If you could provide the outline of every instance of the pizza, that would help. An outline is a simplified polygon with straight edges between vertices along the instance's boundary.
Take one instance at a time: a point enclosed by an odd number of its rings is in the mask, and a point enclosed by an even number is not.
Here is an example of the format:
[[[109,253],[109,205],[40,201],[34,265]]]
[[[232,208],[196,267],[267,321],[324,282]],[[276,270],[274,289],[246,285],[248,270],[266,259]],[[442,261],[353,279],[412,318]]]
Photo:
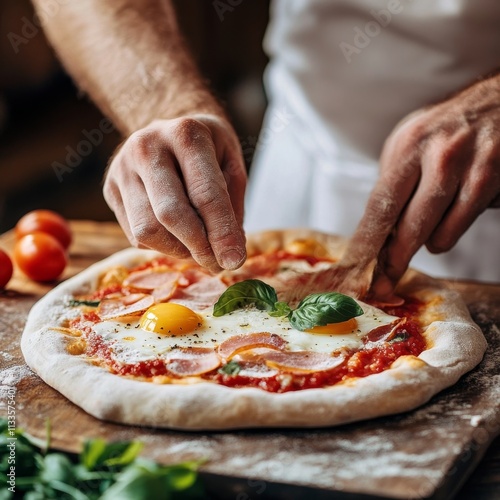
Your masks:
[[[346,243],[342,238],[308,230],[266,231],[249,237],[247,262],[238,270],[211,275],[193,261],[176,259],[148,250],[130,248],[113,255],[54,288],[35,305],[29,315],[20,345],[28,365],[47,383],[90,414],[98,418],[121,423],[191,430],[229,429],[259,427],[311,427],[330,426],[407,411],[427,402],[434,394],[451,385],[481,361],[487,343],[458,294],[429,277],[410,269],[398,286],[397,292],[405,301],[400,305],[386,305],[346,296],[328,288],[328,281],[318,286],[318,277],[333,271]]]

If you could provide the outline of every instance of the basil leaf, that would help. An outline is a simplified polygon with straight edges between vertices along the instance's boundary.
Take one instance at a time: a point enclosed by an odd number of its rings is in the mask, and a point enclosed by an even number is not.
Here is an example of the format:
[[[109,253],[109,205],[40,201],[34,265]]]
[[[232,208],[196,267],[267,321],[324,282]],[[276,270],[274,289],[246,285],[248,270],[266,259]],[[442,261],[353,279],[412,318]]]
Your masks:
[[[291,310],[287,303],[279,301],[274,304],[274,310],[271,311],[270,310],[268,314],[273,317],[281,317],[290,314]]]
[[[291,325],[298,330],[303,331],[318,326],[323,326],[327,324],[343,322],[363,314],[363,310],[353,298],[336,292],[322,293],[312,294],[306,297],[299,303],[298,307],[288,315]]]
[[[235,361],[231,360],[226,364],[220,368],[219,367],[218,373],[222,374],[231,375],[236,375],[240,372],[241,368],[239,364]]]
[[[214,307],[213,316],[218,317],[229,313],[235,310],[243,308],[244,306],[253,304],[257,309],[270,311],[274,310],[274,305],[278,300],[276,292],[273,287],[257,279],[249,279],[235,284],[229,287],[219,298]]]
[[[73,307],[82,306],[96,307],[99,306],[100,302],[99,300],[85,300],[73,299],[69,301],[69,306]]]

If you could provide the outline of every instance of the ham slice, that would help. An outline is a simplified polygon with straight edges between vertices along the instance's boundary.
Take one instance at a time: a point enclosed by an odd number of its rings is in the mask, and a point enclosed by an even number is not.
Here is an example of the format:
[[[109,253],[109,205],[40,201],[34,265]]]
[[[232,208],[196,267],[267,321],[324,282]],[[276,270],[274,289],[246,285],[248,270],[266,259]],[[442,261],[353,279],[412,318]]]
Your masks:
[[[209,372],[214,370],[220,366],[221,360],[213,348],[180,348],[169,353],[167,369],[173,374],[179,376],[194,376]]]
[[[276,252],[270,252],[272,253],[260,254],[255,256],[249,257],[242,268],[232,271],[222,271],[222,277],[229,286],[237,282],[257,277],[261,278],[271,276],[276,272],[280,264],[281,260]]]
[[[240,334],[231,337],[220,344],[218,348],[218,352],[221,357],[228,360],[237,354],[247,350],[264,347],[270,349],[283,350],[286,346],[288,342],[278,335],[265,332],[260,333]]]
[[[192,284],[185,288],[177,288],[170,301],[176,303],[180,304],[197,311],[211,307],[217,301],[220,296],[228,287],[223,283],[219,277],[206,276],[199,281]]]
[[[116,298],[102,300],[97,311],[98,316],[103,320],[113,319],[124,316],[137,315],[143,312],[155,303],[152,295],[141,293],[136,293]]]
[[[173,296],[180,282],[171,282],[163,285],[159,287],[154,289],[151,293],[154,299],[155,303],[165,302]]]
[[[123,281],[123,285],[146,291],[150,291],[167,286],[168,287],[172,286],[172,284],[177,283],[181,277],[180,273],[176,271],[172,271],[164,269],[152,268],[133,272]]]
[[[269,351],[260,355],[271,368],[276,368],[291,372],[314,372],[330,370],[341,365],[344,361],[345,357],[341,356],[335,357],[325,353],[317,353],[308,351],[284,352]]]
[[[365,347],[368,348],[374,347],[382,343],[387,342],[391,340],[396,336],[397,330],[407,322],[407,318],[403,318],[399,320],[396,320],[392,323],[386,325],[382,325],[372,330],[368,334],[365,338]]]
[[[182,281],[181,285],[185,287],[208,278],[211,278],[212,276],[202,269],[198,267],[190,266],[192,267],[186,267],[182,269]]]
[[[241,377],[257,378],[262,379],[273,377],[279,373],[278,370],[273,369],[265,365],[257,363],[242,363],[241,368],[238,374]]]

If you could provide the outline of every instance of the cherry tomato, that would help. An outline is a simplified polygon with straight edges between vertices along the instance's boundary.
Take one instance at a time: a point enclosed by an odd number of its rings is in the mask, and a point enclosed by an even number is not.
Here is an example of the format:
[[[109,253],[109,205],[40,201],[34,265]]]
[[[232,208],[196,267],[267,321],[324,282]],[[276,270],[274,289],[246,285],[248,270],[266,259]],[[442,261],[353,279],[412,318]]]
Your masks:
[[[24,215],[18,222],[15,228],[16,239],[20,239],[24,235],[39,231],[47,233],[51,235],[58,240],[66,250],[69,246],[72,240],[72,236],[69,224],[64,218],[55,212],[48,210],[35,210]]]
[[[12,262],[10,258],[7,253],[0,249],[0,289],[5,288],[5,287],[11,278],[13,273],[13,267]]]
[[[14,259],[19,268],[32,280],[42,282],[54,280],[60,276],[67,264],[67,259],[65,250],[58,240],[49,234],[41,232],[36,232],[23,236],[17,242],[14,249]]]

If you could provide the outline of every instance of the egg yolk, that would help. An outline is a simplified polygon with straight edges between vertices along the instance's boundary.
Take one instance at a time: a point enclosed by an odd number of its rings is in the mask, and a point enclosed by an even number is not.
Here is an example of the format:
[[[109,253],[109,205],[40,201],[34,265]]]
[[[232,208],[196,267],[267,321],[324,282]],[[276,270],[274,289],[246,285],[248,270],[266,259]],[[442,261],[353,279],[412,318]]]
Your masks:
[[[140,327],[144,330],[166,335],[183,335],[191,332],[202,324],[202,320],[200,316],[189,308],[179,304],[171,303],[161,303],[152,306],[143,314],[140,320]]]
[[[356,318],[352,318],[346,321],[337,323],[333,323],[322,326],[316,326],[310,329],[305,331],[309,333],[330,334],[338,334],[349,333],[357,328],[357,322]]]

